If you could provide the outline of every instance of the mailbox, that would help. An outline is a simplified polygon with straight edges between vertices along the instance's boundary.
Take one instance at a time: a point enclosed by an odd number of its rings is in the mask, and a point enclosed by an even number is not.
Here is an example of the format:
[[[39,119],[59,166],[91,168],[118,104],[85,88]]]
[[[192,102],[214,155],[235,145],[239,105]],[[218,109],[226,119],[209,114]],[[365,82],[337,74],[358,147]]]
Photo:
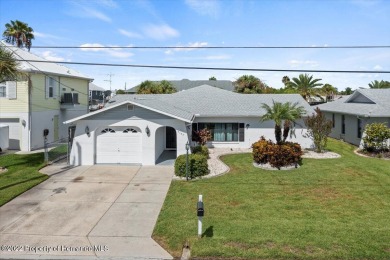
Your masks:
[[[204,203],[202,201],[198,201],[197,206],[197,216],[199,217],[203,217],[204,215]]]
[[[44,129],[43,132],[43,136],[46,136],[44,137],[48,136],[49,132],[49,130],[48,129]]]

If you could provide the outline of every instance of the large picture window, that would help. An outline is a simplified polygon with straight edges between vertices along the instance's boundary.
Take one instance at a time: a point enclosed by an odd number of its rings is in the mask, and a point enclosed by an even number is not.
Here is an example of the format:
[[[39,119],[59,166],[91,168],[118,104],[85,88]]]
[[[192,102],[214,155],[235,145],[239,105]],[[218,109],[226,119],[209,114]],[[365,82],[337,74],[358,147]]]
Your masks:
[[[211,135],[211,140],[209,141],[220,142],[238,142],[238,141],[242,142],[245,140],[244,133],[244,123],[194,123],[193,122],[192,127],[193,132],[206,128],[210,131]]]

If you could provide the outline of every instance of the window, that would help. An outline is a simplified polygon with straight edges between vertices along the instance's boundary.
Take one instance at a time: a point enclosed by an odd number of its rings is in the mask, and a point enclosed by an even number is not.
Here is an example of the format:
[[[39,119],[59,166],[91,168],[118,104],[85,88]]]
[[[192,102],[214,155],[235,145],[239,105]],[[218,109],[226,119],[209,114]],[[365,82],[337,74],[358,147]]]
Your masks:
[[[342,127],[341,132],[343,134],[345,134],[345,115],[342,115],[341,122]]]
[[[236,142],[238,141],[243,142],[245,138],[244,137],[244,123],[193,123],[192,126],[193,135],[192,139],[194,142],[194,132],[206,128],[210,131],[211,136],[211,140],[209,141],[222,142]]]
[[[1,83],[0,86],[0,97],[6,97],[6,84]]]
[[[332,113],[332,128],[336,127],[335,126],[335,115],[336,114]]]
[[[363,122],[362,121],[359,117],[357,120],[357,137],[359,138],[363,137],[362,136]]]
[[[130,111],[134,110],[134,105],[130,104],[127,105],[127,110]]]
[[[115,130],[114,130],[110,128],[107,128],[103,130],[102,129],[101,133],[115,133]]]
[[[137,130],[136,130],[132,128],[127,128],[129,129],[126,129],[122,132],[125,133],[129,133],[129,132],[133,133],[137,133]]]
[[[57,92],[59,88],[59,78],[57,77],[47,76],[46,79],[46,98],[56,98]]]
[[[17,87],[16,81],[8,81],[0,83],[0,97],[11,99],[16,99],[17,90],[16,86]]]

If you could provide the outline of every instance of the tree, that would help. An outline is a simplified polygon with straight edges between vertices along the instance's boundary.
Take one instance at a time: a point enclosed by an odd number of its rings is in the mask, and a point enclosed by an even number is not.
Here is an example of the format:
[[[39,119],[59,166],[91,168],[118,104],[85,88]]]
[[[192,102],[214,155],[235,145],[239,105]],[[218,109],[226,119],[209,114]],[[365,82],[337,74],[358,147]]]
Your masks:
[[[284,76],[282,79],[283,84],[287,87],[288,83],[289,85],[290,80],[291,79],[287,76]]]
[[[258,78],[252,75],[244,75],[240,77],[234,83],[235,88],[235,92],[247,94],[259,93],[263,93],[267,92],[267,88],[269,87]]]
[[[273,105],[272,107],[264,103],[260,106],[267,112],[261,116],[261,121],[265,121],[272,120],[275,122],[275,137],[277,144],[281,144],[286,141],[290,127],[291,123],[297,119],[301,118],[306,111],[303,106],[297,106],[300,104],[297,102],[291,105],[291,102],[282,103],[273,101]],[[282,137],[282,123],[285,129],[283,135],[283,140]]]
[[[375,80],[373,81],[372,82],[368,84],[371,89],[372,89],[376,88],[374,89],[390,88],[390,82],[381,80],[382,81]]]
[[[350,95],[354,92],[353,91],[350,87],[346,87],[348,88],[345,88],[345,90],[340,92],[341,95]]]
[[[321,93],[325,95],[326,96],[326,100],[327,102],[330,96],[331,98],[329,99],[333,99],[333,96],[338,93],[337,88],[336,88],[329,84],[324,84],[321,89]]]
[[[390,128],[387,127],[385,123],[370,123],[372,124],[367,124],[365,128],[365,135],[363,138],[363,144],[364,150],[368,151],[369,152],[383,152],[389,149],[390,147],[388,147],[387,142],[389,138],[390,140]]]
[[[323,79],[313,79],[313,75],[304,74],[300,74],[298,79],[294,77],[288,84],[288,86],[295,89],[301,94],[304,99],[308,101],[309,98],[317,92],[319,90],[314,88],[322,85],[322,83],[316,83],[319,81]]]
[[[209,80],[213,80],[216,81],[217,80],[216,77],[213,76],[209,78]]]
[[[116,91],[116,93],[117,95],[122,94],[126,94],[124,90],[119,89],[119,90]]]
[[[164,80],[160,82],[154,82],[146,80],[147,81],[142,82],[138,87],[137,94],[169,94],[177,92],[177,91],[169,81]]]
[[[308,116],[306,120],[305,118],[305,123],[307,127],[307,132],[304,136],[312,139],[314,143],[315,148],[315,152],[319,153],[323,152],[327,145],[327,138],[331,132],[333,123],[332,120],[328,120],[318,107],[315,110],[316,113],[311,116]]]
[[[15,58],[12,52],[11,52],[7,50],[2,46],[0,46],[0,82],[3,82],[9,80],[15,80],[15,79],[19,74],[18,69],[19,63]]]
[[[209,130],[206,128],[196,131],[193,132],[194,138],[195,141],[199,143],[200,146],[203,146],[212,138],[210,130]]]
[[[33,28],[29,27],[27,23],[22,22],[18,20],[12,21],[11,19],[10,23],[6,23],[5,26],[6,28],[4,32],[3,31],[3,36],[6,42],[13,44],[11,45],[15,45],[19,48],[23,48],[24,47],[28,49],[29,52],[32,44],[32,40],[34,39]]]

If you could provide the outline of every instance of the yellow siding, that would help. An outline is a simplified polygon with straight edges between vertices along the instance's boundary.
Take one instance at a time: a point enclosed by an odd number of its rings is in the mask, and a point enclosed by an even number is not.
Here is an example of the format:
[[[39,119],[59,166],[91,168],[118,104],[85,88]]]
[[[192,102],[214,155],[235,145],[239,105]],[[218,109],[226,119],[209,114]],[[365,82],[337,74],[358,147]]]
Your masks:
[[[59,89],[56,90],[57,96],[54,98],[46,98],[45,85],[46,80],[45,75],[41,74],[35,74],[31,75],[32,89],[32,111],[56,110],[60,110],[60,105],[61,97],[63,93],[68,93],[72,92],[71,89],[74,89],[73,93],[78,93],[79,101],[80,105],[88,106],[88,87],[89,81],[85,79],[79,79],[64,77],[59,77],[60,84]]]
[[[24,112],[28,112],[28,81],[18,81],[17,84],[17,94],[16,99],[0,98],[0,114],[3,113],[13,113]]]
[[[78,93],[78,98],[80,105],[88,106],[88,94],[89,96],[88,90],[89,80],[73,78],[60,77],[61,86],[60,87],[61,93],[68,93],[72,92],[70,88],[74,88],[73,93]],[[63,88],[67,89],[64,92]]]

